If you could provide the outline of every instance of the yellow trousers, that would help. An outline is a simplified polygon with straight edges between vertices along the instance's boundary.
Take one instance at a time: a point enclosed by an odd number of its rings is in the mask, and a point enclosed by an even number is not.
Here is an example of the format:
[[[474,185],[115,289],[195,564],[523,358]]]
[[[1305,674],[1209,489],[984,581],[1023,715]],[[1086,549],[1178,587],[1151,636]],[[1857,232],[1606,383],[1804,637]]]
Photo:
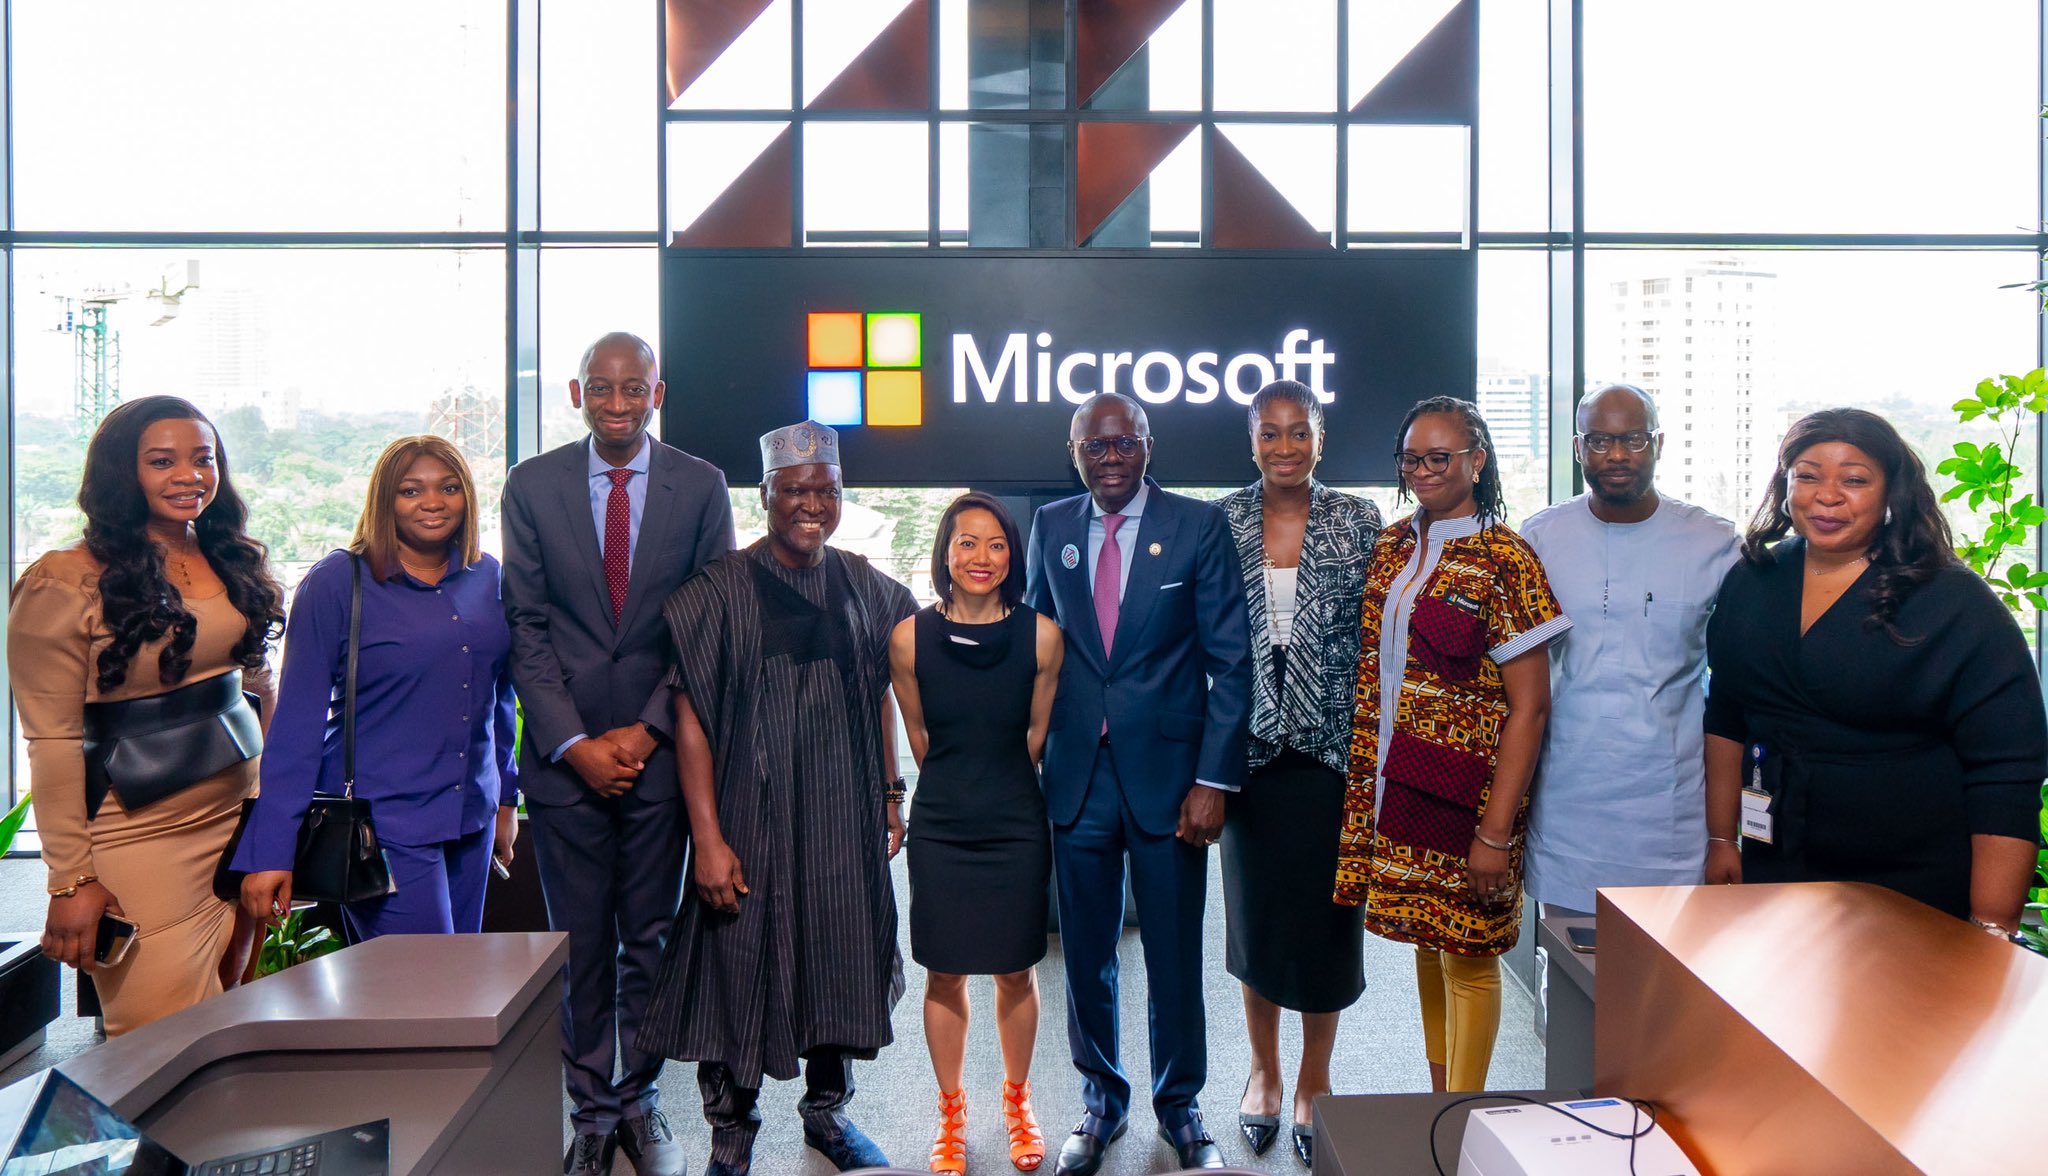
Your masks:
[[[1416,968],[1426,1052],[1429,1063],[1447,1068],[1447,1089],[1452,1092],[1484,1091],[1500,1020],[1500,963],[1498,957],[1474,958],[1418,946]]]

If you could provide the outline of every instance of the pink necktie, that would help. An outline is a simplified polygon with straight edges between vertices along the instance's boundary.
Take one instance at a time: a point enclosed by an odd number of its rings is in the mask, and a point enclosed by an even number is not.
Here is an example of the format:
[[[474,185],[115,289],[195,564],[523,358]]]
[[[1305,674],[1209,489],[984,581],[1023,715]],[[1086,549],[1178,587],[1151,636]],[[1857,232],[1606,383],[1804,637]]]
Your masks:
[[[609,593],[613,619],[616,625],[622,614],[630,573],[630,502],[626,486],[635,471],[628,469],[613,469],[606,472],[612,483],[606,508],[602,564]]]
[[[1104,537],[1098,556],[1093,587],[1093,601],[1105,656],[1111,651],[1118,619],[1122,560],[1115,534],[1126,517],[1118,514],[1105,514],[1102,518]]]

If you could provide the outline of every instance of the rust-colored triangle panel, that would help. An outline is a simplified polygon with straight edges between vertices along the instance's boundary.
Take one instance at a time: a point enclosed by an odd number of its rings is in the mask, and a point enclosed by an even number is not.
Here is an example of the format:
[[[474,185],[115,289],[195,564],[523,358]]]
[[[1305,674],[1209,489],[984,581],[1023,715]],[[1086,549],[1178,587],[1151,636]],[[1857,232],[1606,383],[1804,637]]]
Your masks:
[[[1080,106],[1085,106],[1098,90],[1152,38],[1162,24],[1189,0],[1083,0],[1076,13],[1076,72]]]
[[[924,110],[930,106],[929,0],[912,0],[876,38],[808,105],[813,110]]]
[[[772,0],[665,0],[665,23],[667,102],[672,105],[769,5]]]
[[[1193,123],[1112,123],[1090,122],[1079,125],[1076,167],[1075,241],[1084,244],[1195,127]]]
[[[1332,249],[1329,235],[1318,231],[1223,133],[1218,132],[1209,139],[1213,146],[1211,165],[1212,193],[1212,247],[1222,249]]]
[[[1468,124],[1476,122],[1478,63],[1477,15],[1474,0],[1464,0],[1451,9],[1354,107],[1354,112],[1382,117],[1439,121],[1447,118]]]
[[[672,245],[695,248],[786,248],[792,245],[794,131],[786,126],[694,222],[672,234]]]

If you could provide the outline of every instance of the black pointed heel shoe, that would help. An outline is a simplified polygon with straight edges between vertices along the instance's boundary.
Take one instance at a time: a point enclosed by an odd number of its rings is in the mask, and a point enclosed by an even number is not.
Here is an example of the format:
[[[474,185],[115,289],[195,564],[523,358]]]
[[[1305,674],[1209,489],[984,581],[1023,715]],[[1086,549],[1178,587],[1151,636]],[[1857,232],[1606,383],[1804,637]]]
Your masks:
[[[1312,1124],[1297,1124],[1291,1124],[1291,1140],[1294,1151],[1300,1162],[1306,1167],[1314,1169],[1314,1157],[1315,1133]]]
[[[1277,1115],[1266,1115],[1247,1113],[1241,1109],[1244,1096],[1249,1091],[1249,1075],[1239,1102],[1238,1122],[1240,1131],[1255,1157],[1264,1155],[1278,1136],[1279,1122]]]
[[[1278,1135],[1279,1122],[1277,1115],[1256,1115],[1240,1111],[1238,1118],[1240,1132],[1249,1146],[1254,1156],[1262,1156],[1268,1151]]]

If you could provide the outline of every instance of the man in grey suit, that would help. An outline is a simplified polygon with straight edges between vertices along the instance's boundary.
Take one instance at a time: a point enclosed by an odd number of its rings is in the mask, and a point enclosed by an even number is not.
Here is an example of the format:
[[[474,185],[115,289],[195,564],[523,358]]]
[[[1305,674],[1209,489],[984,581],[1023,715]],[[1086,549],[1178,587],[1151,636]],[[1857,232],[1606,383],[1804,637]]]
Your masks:
[[[678,901],[687,828],[673,754],[673,704],[665,681],[672,655],[660,605],[686,578],[733,547],[733,527],[725,479],[714,466],[647,436],[647,424],[665,394],[653,350],[635,335],[613,332],[591,345],[569,387],[590,436],[520,463],[508,475],[503,498],[503,594],[512,632],[512,669],[525,720],[520,753],[521,782],[551,926],[571,936],[563,1012],[563,1054],[575,1136],[564,1162],[570,1176],[603,1176],[621,1148],[642,1176],[684,1176],[683,1152],[658,1109],[656,1082],[664,1059],[633,1046]]]

